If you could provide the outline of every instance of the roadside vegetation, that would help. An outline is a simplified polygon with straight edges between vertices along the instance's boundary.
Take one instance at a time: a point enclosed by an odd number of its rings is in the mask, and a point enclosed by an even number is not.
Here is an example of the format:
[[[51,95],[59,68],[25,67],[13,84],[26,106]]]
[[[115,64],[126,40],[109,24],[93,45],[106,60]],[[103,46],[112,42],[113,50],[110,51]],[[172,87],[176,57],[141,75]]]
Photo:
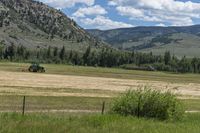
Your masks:
[[[46,132],[50,133],[61,132],[74,133],[78,132],[85,133],[99,133],[103,132],[108,133],[145,133],[149,132],[154,133],[189,133],[197,133],[200,129],[199,125],[200,119],[200,113],[184,113],[182,107],[183,105],[179,106],[180,102],[173,93],[167,92],[163,93],[149,89],[139,89],[135,91],[129,91],[126,93],[121,95],[121,97],[114,100],[114,104],[112,98],[98,98],[76,97],[28,97],[29,100],[27,101],[29,105],[26,109],[27,110],[37,111],[35,112],[27,112],[23,117],[21,113],[0,113],[0,132],[3,133],[36,133],[34,132],[41,133]],[[8,107],[8,105],[13,106],[12,104],[16,105],[21,104],[22,97],[18,96],[2,96],[0,100],[5,103],[2,103]],[[55,112],[42,112],[43,109],[51,110],[53,107],[58,109],[64,109],[68,108],[75,109],[79,109],[97,110],[97,112]],[[104,101],[106,101],[106,112],[103,116],[101,113],[101,103]],[[184,103],[184,105],[190,104],[187,101],[187,104]],[[138,109],[138,104],[140,108],[140,112]],[[37,113],[38,108],[41,112],[38,112]],[[139,111],[139,117],[137,116]]]
[[[0,114],[0,132],[3,133],[42,133],[46,132],[51,133],[61,133],[65,132],[70,133],[103,133],[101,132],[108,133],[165,133],[196,133],[200,131],[200,125],[199,127],[200,118],[200,114],[187,114],[183,120],[175,122],[144,119],[145,118],[127,117],[116,115],[83,115],[75,114],[67,115],[45,114],[47,115],[41,114],[28,114],[23,117],[21,114],[9,113]]]

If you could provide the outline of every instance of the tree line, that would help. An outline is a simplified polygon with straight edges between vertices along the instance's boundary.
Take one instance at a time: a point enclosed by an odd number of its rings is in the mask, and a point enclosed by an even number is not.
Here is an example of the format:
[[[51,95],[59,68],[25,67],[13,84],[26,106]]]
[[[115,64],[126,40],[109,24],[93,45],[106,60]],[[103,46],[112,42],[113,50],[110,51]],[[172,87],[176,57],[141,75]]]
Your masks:
[[[40,49],[32,50],[28,49],[23,46],[16,46],[12,44],[12,45],[5,47],[0,45],[0,60],[8,60],[18,62],[28,62],[51,63],[57,63],[77,65],[91,66],[110,67],[118,67],[123,66],[123,68],[129,68],[125,66],[132,65],[132,69],[151,70],[178,72],[185,73],[189,72],[196,73],[200,73],[200,58],[187,58],[184,55],[182,58],[178,58],[174,55],[173,55],[167,50],[164,55],[153,55],[152,51],[151,53],[130,52],[117,50],[109,48],[93,49],[89,46],[85,52],[74,51],[72,50],[70,51],[66,50],[64,46],[62,48],[54,47],[50,47],[50,46],[46,49]]]

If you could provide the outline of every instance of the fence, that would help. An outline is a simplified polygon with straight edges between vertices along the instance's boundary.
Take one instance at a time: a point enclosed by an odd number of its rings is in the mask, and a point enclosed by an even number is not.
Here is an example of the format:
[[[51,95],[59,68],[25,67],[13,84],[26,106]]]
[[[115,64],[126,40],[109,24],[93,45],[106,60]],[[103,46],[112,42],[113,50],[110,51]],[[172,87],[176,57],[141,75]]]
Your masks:
[[[0,96],[0,112],[19,112],[23,115],[27,113],[95,113],[104,114],[108,109],[110,105],[110,99],[104,98],[81,97],[65,97],[45,96],[15,96],[11,95],[13,96]]]

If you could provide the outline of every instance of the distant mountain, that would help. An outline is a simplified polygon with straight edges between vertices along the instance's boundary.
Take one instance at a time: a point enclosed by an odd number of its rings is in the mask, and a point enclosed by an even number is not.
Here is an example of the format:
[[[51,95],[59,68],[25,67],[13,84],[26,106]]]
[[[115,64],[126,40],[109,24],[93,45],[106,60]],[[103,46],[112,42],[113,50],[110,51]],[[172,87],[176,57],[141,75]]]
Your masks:
[[[109,30],[105,31],[97,30],[88,30],[89,33],[94,36],[97,37],[110,44],[114,47],[121,49],[133,51],[142,51],[147,52],[151,51],[157,54],[161,54],[168,50],[175,54],[179,56],[185,56],[183,55],[189,56],[191,57],[196,56],[200,57],[200,25],[193,25],[195,26],[175,27],[144,27],[126,28]]]
[[[45,48],[51,46],[61,47],[64,45],[67,49],[71,49],[82,50],[86,49],[89,45],[95,48],[101,47],[106,45],[100,41],[98,41],[79,26],[74,21],[69,18],[63,13],[60,11],[50,7],[42,3],[31,0],[0,0],[0,45],[8,45],[12,44],[17,45],[22,45],[29,48]]]

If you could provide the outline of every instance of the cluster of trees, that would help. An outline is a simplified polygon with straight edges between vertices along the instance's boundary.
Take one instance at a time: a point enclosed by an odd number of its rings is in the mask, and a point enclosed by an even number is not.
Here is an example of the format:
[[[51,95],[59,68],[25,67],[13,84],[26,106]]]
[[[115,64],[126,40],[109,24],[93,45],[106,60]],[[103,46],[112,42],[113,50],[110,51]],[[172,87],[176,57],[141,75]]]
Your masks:
[[[123,64],[131,63],[131,59],[130,61],[132,55],[128,53],[106,48],[95,50],[90,47],[87,48],[85,52],[75,51],[67,51],[64,46],[62,48],[54,47],[48,47],[48,49],[40,49],[32,50],[28,49],[23,46],[17,46],[11,45],[7,47],[6,48],[0,45],[0,59],[4,60],[17,61],[38,61],[44,63],[66,63],[76,65],[98,66],[106,67],[110,67],[119,66]]]
[[[185,56],[180,59],[173,55],[173,57],[169,51],[165,52],[164,56],[158,55],[153,55],[153,53],[126,52],[108,48],[96,49],[95,50],[88,47],[85,52],[71,51],[67,51],[64,46],[61,49],[56,47],[48,47],[48,49],[29,50],[22,46],[17,46],[11,45],[6,48],[0,45],[0,59],[4,60],[17,61],[23,61],[23,62],[27,61],[31,62],[36,61],[42,63],[63,63],[77,65],[91,66],[112,67],[118,67],[125,64],[132,64],[140,68],[144,69],[150,66],[154,70],[165,71],[180,72],[185,73],[187,72],[200,73],[200,58],[192,58],[194,59],[186,58]]]
[[[175,56],[173,55],[172,57],[169,51],[166,51],[164,57],[164,61],[162,65],[162,63],[158,64],[155,63],[155,66],[157,66],[157,70],[168,71],[178,72],[185,73],[187,72],[200,73],[200,58],[195,58],[197,57],[191,58],[186,58],[186,56],[184,56],[180,59],[179,59]]]

